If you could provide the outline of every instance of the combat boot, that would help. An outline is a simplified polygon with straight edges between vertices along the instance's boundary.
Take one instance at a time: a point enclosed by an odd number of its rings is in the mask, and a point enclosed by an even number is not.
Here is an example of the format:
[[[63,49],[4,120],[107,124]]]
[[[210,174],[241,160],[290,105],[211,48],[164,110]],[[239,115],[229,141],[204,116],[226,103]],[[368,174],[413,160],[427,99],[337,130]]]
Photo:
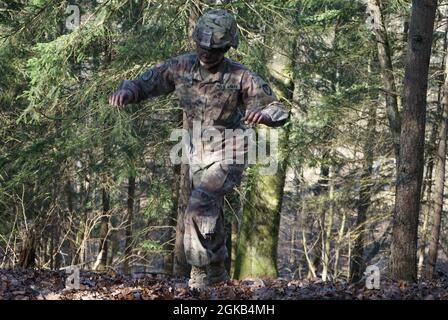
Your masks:
[[[207,275],[208,285],[214,285],[222,282],[226,282],[230,279],[225,267],[224,262],[219,262],[221,263],[211,263],[207,268]]]
[[[203,267],[192,266],[190,277],[188,284],[189,288],[194,289],[204,289],[208,286],[207,275],[207,269],[205,266]]]

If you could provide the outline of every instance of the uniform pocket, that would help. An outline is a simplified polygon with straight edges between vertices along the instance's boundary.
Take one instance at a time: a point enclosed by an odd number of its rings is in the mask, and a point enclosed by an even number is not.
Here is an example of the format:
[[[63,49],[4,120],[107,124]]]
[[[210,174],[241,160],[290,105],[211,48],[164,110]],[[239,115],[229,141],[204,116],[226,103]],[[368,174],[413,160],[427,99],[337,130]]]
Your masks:
[[[199,188],[203,189],[209,192],[217,193],[221,193],[221,190],[226,180],[229,171],[223,169],[220,164],[220,163],[216,162],[206,168],[202,174],[201,181],[199,185]]]

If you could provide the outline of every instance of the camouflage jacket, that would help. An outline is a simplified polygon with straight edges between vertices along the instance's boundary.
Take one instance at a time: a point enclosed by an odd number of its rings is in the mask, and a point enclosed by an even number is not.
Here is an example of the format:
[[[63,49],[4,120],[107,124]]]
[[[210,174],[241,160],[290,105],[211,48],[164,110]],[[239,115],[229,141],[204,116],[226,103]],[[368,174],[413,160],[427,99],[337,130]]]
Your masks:
[[[266,82],[242,65],[227,58],[219,65],[217,72],[211,73],[201,67],[196,54],[185,54],[162,62],[151,68],[136,79],[123,81],[119,88],[128,90],[132,96],[132,102],[139,102],[145,99],[175,92],[186,117],[188,128],[193,130],[193,123],[200,123],[203,128],[210,127],[218,130],[244,128],[240,120],[246,112],[257,110],[270,117],[274,126],[281,126],[289,119],[289,112],[277,99],[275,94]],[[206,159],[201,158],[200,162],[207,164],[218,160],[219,156],[216,154]],[[244,151],[244,147],[242,144],[240,149]],[[194,153],[191,147],[190,152]]]

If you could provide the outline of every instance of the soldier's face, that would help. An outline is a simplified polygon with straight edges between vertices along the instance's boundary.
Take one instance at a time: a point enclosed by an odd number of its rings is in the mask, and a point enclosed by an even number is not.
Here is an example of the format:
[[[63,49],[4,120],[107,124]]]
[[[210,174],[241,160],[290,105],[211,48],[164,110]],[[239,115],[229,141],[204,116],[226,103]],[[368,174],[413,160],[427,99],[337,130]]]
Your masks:
[[[196,44],[196,50],[197,54],[202,66],[206,68],[206,69],[210,69],[218,65],[223,60],[224,56],[228,49],[229,48],[210,49],[202,47],[198,44]]]

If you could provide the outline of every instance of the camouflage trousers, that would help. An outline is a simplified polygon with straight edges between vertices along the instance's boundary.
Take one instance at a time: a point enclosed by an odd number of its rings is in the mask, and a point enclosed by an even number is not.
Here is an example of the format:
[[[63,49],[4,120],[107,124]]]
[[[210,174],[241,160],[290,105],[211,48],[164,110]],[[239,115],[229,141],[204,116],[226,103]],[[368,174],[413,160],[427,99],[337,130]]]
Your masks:
[[[200,267],[215,263],[223,262],[227,257],[226,239],[227,237],[224,229],[223,212],[224,196],[232,191],[234,187],[240,184],[245,165],[233,164],[225,164],[221,162],[215,162],[204,168],[197,166],[190,166],[190,177],[192,185],[192,190],[188,205],[184,217],[184,224],[185,228],[184,237],[184,246],[187,262],[191,265]]]

